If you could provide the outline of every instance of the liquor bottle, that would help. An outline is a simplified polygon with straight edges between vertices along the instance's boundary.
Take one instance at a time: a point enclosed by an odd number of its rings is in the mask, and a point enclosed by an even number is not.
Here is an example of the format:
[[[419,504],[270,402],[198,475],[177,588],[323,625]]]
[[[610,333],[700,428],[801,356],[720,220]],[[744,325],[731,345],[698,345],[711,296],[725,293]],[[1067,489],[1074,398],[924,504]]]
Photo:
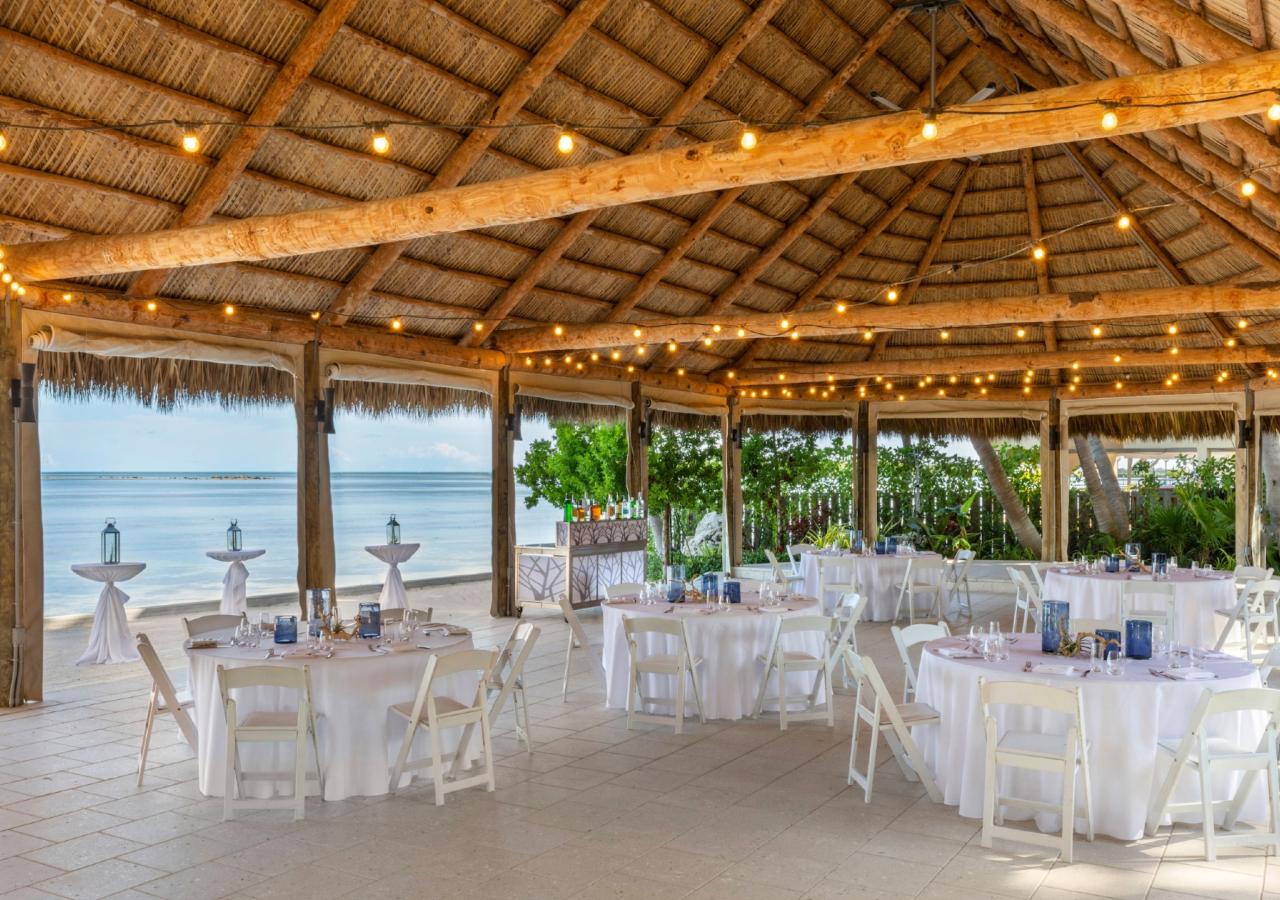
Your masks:
[[[619,515],[620,518],[625,520],[631,518],[631,506],[630,497],[627,496],[623,498]]]
[[[594,499],[590,501],[591,505],[590,509],[591,515],[591,521],[599,521],[601,518],[601,506],[599,502]]]
[[[564,504],[564,522],[572,522],[574,518],[574,503],[571,498],[567,498]]]
[[[635,518],[642,519],[646,517],[646,505],[644,497],[642,496],[637,498]]]
[[[608,521],[617,518],[617,509],[615,500],[612,494],[610,494],[607,500],[605,512],[605,516]]]

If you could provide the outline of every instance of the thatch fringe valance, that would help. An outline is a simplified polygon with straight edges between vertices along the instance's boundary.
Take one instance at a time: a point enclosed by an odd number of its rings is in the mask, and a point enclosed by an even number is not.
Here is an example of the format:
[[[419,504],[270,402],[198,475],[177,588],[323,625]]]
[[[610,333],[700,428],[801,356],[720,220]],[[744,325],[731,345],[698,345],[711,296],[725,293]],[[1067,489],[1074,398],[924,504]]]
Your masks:
[[[81,352],[40,352],[37,358],[37,372],[40,385],[58,399],[84,401],[91,399],[131,400],[163,412],[193,403],[218,404],[227,410],[293,403],[294,377],[290,373],[267,367],[172,358],[103,357]]]
[[[848,434],[853,426],[853,420],[843,415],[790,415],[770,413],[753,413],[745,410],[741,420],[745,431],[755,433],[789,430],[823,436],[831,436]]]
[[[566,422],[580,424],[613,423],[626,421],[627,408],[616,405],[562,400],[533,395],[527,395],[522,392],[516,396],[525,417],[543,418],[550,422]]]
[[[428,419],[460,413],[488,414],[491,401],[488,394],[473,390],[418,384],[340,380],[333,380],[332,385],[335,389],[334,402],[337,409],[376,418],[400,415],[423,419]]]
[[[938,417],[886,418],[877,420],[877,431],[882,434],[943,439],[982,436],[990,440],[1027,438],[1039,434],[1039,423],[1035,420],[1011,415],[1010,417],[980,417],[968,418]]]
[[[1177,412],[1158,412],[1072,415],[1069,420],[1069,433],[1103,437],[1121,440],[1162,440],[1229,436],[1234,433],[1236,417],[1233,411],[1223,409]]]

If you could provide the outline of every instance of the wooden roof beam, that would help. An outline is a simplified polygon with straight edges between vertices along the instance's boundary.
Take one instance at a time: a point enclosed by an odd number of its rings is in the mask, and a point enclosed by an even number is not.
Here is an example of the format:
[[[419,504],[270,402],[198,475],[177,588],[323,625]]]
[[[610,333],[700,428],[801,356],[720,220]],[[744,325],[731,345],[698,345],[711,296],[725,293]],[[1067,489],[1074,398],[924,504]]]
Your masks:
[[[926,141],[919,133],[920,113],[914,111],[764,134],[755,150],[743,151],[736,141],[678,147],[508,179],[333,208],[253,217],[239,221],[130,235],[115,235],[9,247],[9,263],[21,279],[35,281],[237,260],[276,258],[506,224],[534,221],[578,212],[786,178],[790,180],[928,162],[961,154],[976,155],[1060,142],[1065,135],[1078,141],[1241,115],[1259,109],[1259,97],[1240,94],[1280,85],[1280,50],[1244,59],[1046,90],[1018,97],[1016,112],[1003,97],[946,111],[940,138]],[[1198,98],[1195,103],[1127,109],[1117,130],[1105,133],[1096,112],[1097,101],[1155,95]]]
[[[507,329],[493,336],[495,347],[517,353],[623,347],[639,343],[692,342],[709,336],[715,340],[755,340],[788,336],[794,330],[809,334],[832,335],[871,331],[1027,325],[1046,322],[1098,323],[1116,319],[1178,317],[1215,312],[1231,314],[1280,309],[1280,288],[1272,285],[1227,287],[1206,285],[1117,291],[1037,294],[908,305],[848,301],[820,310],[675,318],[665,322],[605,323],[578,325],[551,325],[527,329]]]
[[[276,123],[285,108],[327,50],[358,0],[328,0],[322,10],[309,24],[249,114],[224,149],[218,161],[201,182],[176,221],[178,227],[200,224],[210,218],[269,134],[268,128]],[[161,269],[138,273],[131,279],[127,292],[132,295],[148,295],[160,292],[169,272]]]

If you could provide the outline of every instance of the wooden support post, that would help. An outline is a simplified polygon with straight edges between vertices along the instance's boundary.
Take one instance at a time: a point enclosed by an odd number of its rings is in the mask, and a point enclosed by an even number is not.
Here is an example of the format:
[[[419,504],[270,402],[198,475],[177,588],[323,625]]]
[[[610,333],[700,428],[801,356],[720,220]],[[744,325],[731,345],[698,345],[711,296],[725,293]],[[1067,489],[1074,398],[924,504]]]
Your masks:
[[[514,520],[514,460],[513,434],[507,427],[507,418],[511,411],[510,368],[502,368],[499,373],[498,383],[491,404],[492,456],[492,581],[491,614],[496,617],[515,615],[513,569],[515,525]]]
[[[1049,415],[1042,421],[1040,433],[1042,559],[1046,561],[1066,559],[1066,540],[1064,528],[1066,500],[1061,491],[1063,480],[1060,474],[1064,459],[1063,444],[1063,427],[1060,401],[1055,397],[1049,401]]]
[[[15,412],[9,404],[7,394],[10,380],[18,376],[19,308],[5,297],[0,325],[0,384],[5,394],[2,400],[4,415],[0,419],[0,687],[0,701],[5,706],[12,705],[19,640],[14,640],[19,631],[19,552],[17,493],[18,483]]]
[[[723,542],[724,564],[727,571],[742,564],[743,510],[741,471],[741,413],[733,397],[728,400],[728,413],[721,418],[722,428]]]
[[[1236,542],[1235,552],[1238,565],[1265,565],[1265,550],[1263,544],[1259,495],[1260,443],[1260,423],[1255,413],[1255,399],[1253,390],[1246,385],[1244,406],[1239,414],[1237,447],[1236,456]]]
[[[298,588],[302,619],[308,617],[307,588],[325,588],[335,590],[336,573],[329,468],[328,440],[323,421],[316,415],[318,403],[323,400],[323,379],[319,358],[319,345],[313,342],[304,348],[302,370],[295,387],[295,412],[298,438],[297,493]]]
[[[631,394],[632,406],[627,417],[627,458],[626,469],[627,493],[633,497],[647,498],[648,478],[648,444],[641,434],[646,415],[645,402],[642,386],[637,382],[631,384]]]
[[[860,464],[858,470],[857,502],[859,507],[859,527],[863,529],[866,540],[874,540],[877,528],[877,423],[871,404],[864,401],[859,403],[859,450]]]

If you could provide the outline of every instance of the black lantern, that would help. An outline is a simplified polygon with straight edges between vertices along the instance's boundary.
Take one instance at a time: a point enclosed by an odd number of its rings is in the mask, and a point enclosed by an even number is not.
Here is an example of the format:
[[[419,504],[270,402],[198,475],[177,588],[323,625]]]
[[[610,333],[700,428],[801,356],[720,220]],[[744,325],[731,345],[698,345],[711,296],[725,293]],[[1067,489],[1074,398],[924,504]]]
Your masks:
[[[101,531],[102,549],[101,559],[103,564],[114,565],[120,563],[121,532],[116,528],[114,519],[108,518],[106,522],[106,527]]]
[[[239,551],[243,549],[242,531],[239,527],[236,519],[232,519],[229,527],[227,531],[227,549],[230,551]]]
[[[388,544],[396,545],[401,542],[401,538],[400,525],[397,520],[395,514],[391,514],[386,527],[386,535]]]

